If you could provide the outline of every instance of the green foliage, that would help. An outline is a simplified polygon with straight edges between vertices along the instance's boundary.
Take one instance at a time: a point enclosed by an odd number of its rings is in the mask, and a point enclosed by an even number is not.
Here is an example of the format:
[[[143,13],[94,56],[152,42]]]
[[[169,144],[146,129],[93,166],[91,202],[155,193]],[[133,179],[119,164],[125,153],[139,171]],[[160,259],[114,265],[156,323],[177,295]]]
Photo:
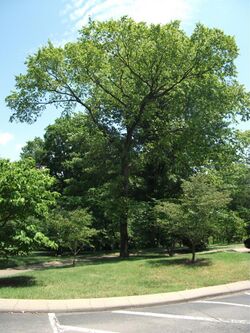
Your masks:
[[[240,217],[245,221],[247,234],[250,235],[250,171],[249,167],[245,167],[245,173],[240,176],[238,180],[237,186],[233,196],[232,207],[233,209],[237,211]]]
[[[75,258],[78,253],[85,247],[92,247],[93,236],[96,236],[97,232],[92,226],[93,220],[91,214],[84,209],[77,209],[73,211],[54,211],[50,216],[48,222],[48,226],[49,232],[52,236],[50,237],[57,243],[59,247],[63,248],[67,248],[71,252],[74,257],[73,266],[75,263]]]
[[[195,261],[195,252],[196,246],[202,243],[206,243],[209,237],[217,234],[223,230],[228,232],[228,235],[231,231],[229,225],[225,226],[228,222],[229,216],[231,219],[231,228],[237,229],[237,223],[243,222],[235,215],[227,214],[227,219],[222,215],[230,201],[230,193],[222,187],[223,183],[214,172],[203,171],[192,176],[187,180],[183,182],[182,187],[183,192],[178,203],[173,203],[164,201],[157,204],[155,208],[158,216],[157,222],[162,229],[163,234],[168,240],[170,245],[169,248],[173,248],[175,240],[187,239],[191,245],[192,251],[192,261]]]
[[[245,221],[239,217],[238,213],[233,211],[224,210],[224,211],[219,212],[217,217],[218,221],[218,225],[219,225],[217,235],[215,232],[215,239],[222,242],[227,242],[228,244],[238,242],[242,242],[242,240],[246,234]]]
[[[238,132],[239,150],[239,157],[238,162],[234,163],[227,167],[220,170],[219,173],[221,177],[231,193],[232,200],[229,207],[235,214],[245,222],[245,228],[248,235],[250,235],[250,179],[249,156],[249,135],[248,130],[244,132]]]
[[[31,250],[39,248],[46,248],[57,249],[57,244],[46,236],[42,231],[43,227],[40,222],[33,218],[29,217],[23,222],[18,220],[16,221],[12,221],[6,225],[0,233],[0,254],[7,256],[19,255],[23,255],[28,254]],[[41,222],[45,223],[44,221]]]
[[[49,244],[49,240],[44,236],[29,217],[32,216],[42,219],[48,215],[49,207],[55,204],[55,201],[58,196],[56,192],[49,191],[55,179],[49,176],[48,170],[44,169],[37,169],[33,160],[27,159],[17,162],[10,162],[7,160],[0,160],[0,248],[1,252],[10,253],[26,252],[32,249],[33,245],[41,244],[45,245]],[[50,246],[55,246],[51,242]]]
[[[23,147],[20,155],[21,159],[24,159],[31,158],[36,161],[39,166],[41,166],[43,165],[44,153],[44,143],[42,139],[38,137],[35,137],[32,141],[28,141],[24,147]]]
[[[242,161],[249,165],[250,163],[250,130],[247,130],[243,132],[238,132],[238,140],[240,144],[241,152],[243,156]]]
[[[131,246],[135,248],[144,248],[155,247],[159,245],[158,239],[159,235],[158,229],[156,228],[155,221],[155,215],[152,207],[152,203],[144,202],[132,202],[131,200],[129,208],[129,237]]]
[[[192,259],[194,262],[195,249],[195,245],[199,244],[202,241],[207,241],[208,237],[214,234],[218,227],[217,220],[218,222],[218,213],[230,203],[230,193],[222,188],[220,181],[213,173],[205,173],[199,173],[193,176],[188,180],[183,182],[182,188],[183,190],[183,194],[180,201],[183,214],[183,218],[181,224],[181,234],[189,240],[192,244],[193,257]]]
[[[57,193],[49,191],[54,181],[54,178],[50,177],[47,169],[37,169],[33,160],[29,159],[17,162],[10,162],[6,160],[0,160],[0,222],[2,226],[12,219],[23,219],[30,215],[34,215],[40,217],[46,216],[48,212],[49,206],[54,204]]]
[[[174,250],[176,242],[180,239],[180,230],[183,217],[183,213],[179,204],[165,201],[156,203],[155,210],[157,217],[157,225],[159,230],[160,238],[160,243],[167,248],[170,256],[174,255]]]

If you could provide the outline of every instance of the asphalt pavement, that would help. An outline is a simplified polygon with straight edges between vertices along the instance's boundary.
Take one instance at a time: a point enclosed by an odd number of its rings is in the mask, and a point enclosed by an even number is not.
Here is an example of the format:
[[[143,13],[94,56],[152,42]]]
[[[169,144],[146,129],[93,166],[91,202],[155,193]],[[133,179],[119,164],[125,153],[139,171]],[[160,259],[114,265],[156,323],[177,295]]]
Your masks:
[[[230,333],[243,332],[245,333],[250,331],[250,290],[225,296],[204,298],[180,303],[175,303],[164,305],[129,308],[117,310],[89,312],[45,313],[0,313],[0,333],[72,333],[76,332],[95,333],[182,333],[186,332],[201,333]]]

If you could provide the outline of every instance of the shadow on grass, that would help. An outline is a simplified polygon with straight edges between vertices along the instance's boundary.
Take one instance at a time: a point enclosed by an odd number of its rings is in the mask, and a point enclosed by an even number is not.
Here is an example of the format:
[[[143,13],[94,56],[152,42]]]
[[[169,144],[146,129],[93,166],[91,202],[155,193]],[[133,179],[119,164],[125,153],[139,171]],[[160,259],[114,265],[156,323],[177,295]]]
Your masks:
[[[75,268],[80,267],[88,266],[107,265],[116,265],[120,263],[127,263],[146,260],[146,264],[153,266],[158,266],[162,265],[166,266],[183,265],[190,267],[195,267],[208,266],[212,264],[211,260],[207,258],[198,259],[193,263],[187,258],[171,258],[163,254],[161,255],[157,254],[157,255],[152,254],[148,255],[132,255],[128,258],[123,259],[117,256],[108,257],[78,257]],[[32,267],[33,271],[41,270],[45,270],[56,269],[56,270],[73,268],[70,258],[61,266],[43,266],[43,264],[37,267]],[[29,268],[28,264],[26,268]]]
[[[6,259],[0,257],[0,269],[13,268],[18,269],[22,269],[29,268],[30,265],[42,265],[45,263],[56,261],[62,261],[66,260],[71,257],[66,256],[64,257],[58,257],[51,255],[52,256],[47,256],[45,255],[37,257],[33,255],[29,256],[29,255],[25,256],[14,256],[10,258]]]
[[[212,265],[212,263],[211,259],[205,258],[198,259],[194,262],[191,262],[191,260],[186,258],[177,258],[173,259],[165,258],[166,259],[162,259],[151,261],[148,262],[148,265],[155,266],[170,266],[179,265],[184,266],[190,268],[197,268],[201,267],[210,266]]]
[[[63,269],[77,268],[90,266],[105,265],[116,265],[123,262],[134,262],[142,260],[145,260],[145,264],[153,267],[162,266],[174,266],[178,265],[180,266],[184,266],[191,269],[195,269],[201,267],[212,266],[212,260],[208,258],[199,258],[193,263],[187,258],[171,258],[164,256],[133,256],[135,257],[130,257],[126,259],[122,259],[118,257],[112,258],[94,258],[90,259],[90,258],[82,260],[77,262],[75,268],[70,264],[64,266],[58,267],[49,267],[45,269],[54,269],[58,270]]]
[[[52,267],[42,267],[35,270],[41,270],[46,269],[46,270],[50,269],[54,269],[58,270],[63,269],[67,269],[81,267],[87,266],[106,265],[116,265],[120,263],[127,262],[131,262],[143,260],[153,259],[157,259],[162,258],[162,260],[167,257],[163,256],[131,256],[131,257],[123,259],[119,257],[113,257],[93,258],[80,258],[76,263],[75,267],[69,262],[66,264],[62,266]]]
[[[10,287],[15,288],[26,287],[30,287],[36,285],[36,280],[34,277],[30,276],[15,276],[11,277],[6,277],[0,278],[0,288]]]
[[[83,261],[79,261],[77,262],[77,266],[84,265],[93,265],[112,264],[116,264],[126,262],[132,262],[144,260],[153,259],[160,259],[165,260],[163,259],[167,257],[163,255],[156,255],[158,256],[152,255],[146,255],[148,256],[142,255],[138,255],[136,256],[131,256],[127,258],[113,257],[93,258],[84,259]]]
[[[0,269],[3,269],[16,267],[16,262],[14,260],[0,259]]]
[[[27,257],[22,256],[24,257],[19,256],[21,257],[17,257],[5,259],[0,259],[0,269],[13,268],[18,268],[22,269],[27,266],[32,265],[41,264],[45,261],[46,262],[51,261],[53,260],[48,257],[47,260],[44,260],[40,258],[31,257],[27,256]]]

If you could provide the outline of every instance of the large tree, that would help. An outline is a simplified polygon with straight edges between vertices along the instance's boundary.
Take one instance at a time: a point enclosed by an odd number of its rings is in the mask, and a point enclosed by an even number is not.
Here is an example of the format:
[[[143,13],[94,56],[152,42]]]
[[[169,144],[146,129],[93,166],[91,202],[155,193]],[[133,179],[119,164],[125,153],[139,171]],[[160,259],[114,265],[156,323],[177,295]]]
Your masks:
[[[98,22],[92,21],[80,31],[79,39],[62,47],[55,47],[51,42],[26,60],[27,73],[16,77],[16,88],[6,100],[8,105],[13,111],[12,120],[17,119],[21,121],[33,122],[49,104],[61,108],[64,113],[70,112],[77,106],[88,113],[93,123],[111,145],[118,145],[120,149],[120,168],[116,191],[119,208],[120,238],[120,255],[124,257],[128,256],[128,234],[127,229],[130,189],[130,175],[134,165],[134,156],[140,152],[151,149],[149,134],[162,138],[166,145],[184,131],[187,140],[192,143],[197,140],[204,149],[204,155],[211,142],[220,146],[221,137],[225,138],[225,134],[230,119],[237,115],[246,116],[249,110],[249,97],[235,79],[236,71],[233,61],[238,56],[238,50],[233,38],[216,29],[209,29],[199,23],[190,37],[181,30],[178,22],[162,25],[148,25],[144,23],[137,23],[127,17],[116,21]],[[195,159],[196,152],[194,143],[190,152]]]

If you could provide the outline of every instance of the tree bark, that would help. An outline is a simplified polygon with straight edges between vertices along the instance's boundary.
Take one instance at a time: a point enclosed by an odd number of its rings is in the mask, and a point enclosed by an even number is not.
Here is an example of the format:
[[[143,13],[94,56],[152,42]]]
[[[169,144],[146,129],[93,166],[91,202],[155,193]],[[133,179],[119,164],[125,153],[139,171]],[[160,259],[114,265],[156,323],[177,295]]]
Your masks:
[[[124,145],[124,148],[121,161],[121,173],[122,179],[121,198],[122,198],[121,202],[122,208],[121,206],[120,225],[120,256],[121,258],[125,258],[129,257],[128,242],[128,212],[129,206],[128,208],[129,190],[129,153],[130,143],[128,139],[128,137]]]
[[[127,228],[128,230],[127,218],[125,218],[120,220],[120,256],[121,258],[125,258],[129,257],[128,244],[128,233]]]
[[[191,262],[194,263],[195,261],[195,245],[196,244],[192,243],[192,258]]]

